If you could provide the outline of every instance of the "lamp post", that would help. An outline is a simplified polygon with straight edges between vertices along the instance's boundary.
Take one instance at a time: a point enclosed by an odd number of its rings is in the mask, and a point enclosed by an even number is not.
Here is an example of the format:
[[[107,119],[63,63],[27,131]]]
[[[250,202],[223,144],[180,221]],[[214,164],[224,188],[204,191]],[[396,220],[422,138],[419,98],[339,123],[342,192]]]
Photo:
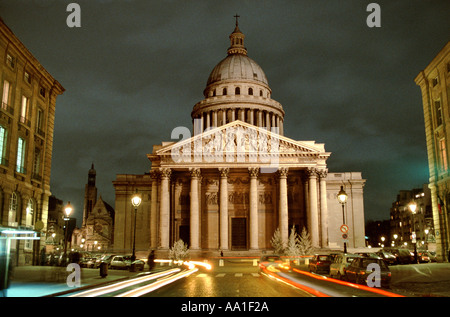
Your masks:
[[[344,226],[345,224],[345,205],[347,201],[348,196],[344,190],[342,185],[337,196],[338,201],[340,202],[342,206],[343,224]],[[347,245],[345,239],[344,240],[344,253],[347,253]]]
[[[133,244],[132,254],[131,261],[130,270],[134,272],[135,268],[133,262],[134,262],[136,258],[135,254],[135,250],[136,230],[136,221],[137,209],[139,205],[140,205],[142,200],[140,196],[137,192],[137,189],[136,192],[132,197],[131,200],[132,205],[133,205],[135,210],[134,225]]]
[[[66,263],[67,253],[67,249],[68,231],[68,222],[70,218],[69,217],[73,209],[69,201],[68,203],[65,207],[64,210],[65,218],[64,216],[65,224],[65,232],[64,247],[64,251],[62,263],[64,266]]]
[[[412,231],[412,242],[414,245],[414,260],[416,264],[418,259],[417,254],[417,243],[415,229],[415,221],[414,217],[417,207],[417,205],[413,200],[408,206],[412,214],[412,218],[413,226]]]

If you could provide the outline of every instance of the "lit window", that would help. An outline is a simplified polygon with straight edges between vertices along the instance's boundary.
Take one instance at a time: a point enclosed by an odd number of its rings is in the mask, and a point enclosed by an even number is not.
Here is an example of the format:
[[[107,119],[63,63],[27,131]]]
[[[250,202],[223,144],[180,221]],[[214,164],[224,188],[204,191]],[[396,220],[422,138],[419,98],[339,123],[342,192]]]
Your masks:
[[[2,107],[3,109],[7,109],[9,101],[10,87],[10,83],[6,80],[5,79],[3,87],[2,100]]]
[[[446,150],[446,144],[445,139],[441,139],[439,142],[439,146],[441,162],[441,166],[443,171],[447,171],[448,167],[448,164]]]
[[[13,192],[10,198],[9,204],[8,219],[8,225],[11,226],[17,226],[16,218],[18,205],[18,201],[16,192]]]
[[[22,123],[26,123],[28,115],[28,110],[29,100],[26,96],[22,96],[22,102],[21,106],[20,121]]]
[[[25,82],[27,82],[29,84],[31,84],[31,75],[26,71],[24,72],[24,76]]]
[[[7,135],[7,131],[4,127],[0,126],[0,156],[1,164],[4,165],[5,165],[6,161],[6,153]]]
[[[15,59],[12,55],[8,54],[7,55],[6,61],[7,65],[8,65],[12,68],[16,67],[15,66]]]
[[[25,162],[25,141],[23,138],[19,138],[18,141],[17,155],[16,166],[16,170],[18,173],[22,173],[24,174],[26,173],[24,164]]]

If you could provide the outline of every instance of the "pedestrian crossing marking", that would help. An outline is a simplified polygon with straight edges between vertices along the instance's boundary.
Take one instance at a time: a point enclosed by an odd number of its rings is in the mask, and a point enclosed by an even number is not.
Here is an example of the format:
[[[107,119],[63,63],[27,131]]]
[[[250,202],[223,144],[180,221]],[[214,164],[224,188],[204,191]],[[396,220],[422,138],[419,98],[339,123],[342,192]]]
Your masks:
[[[261,275],[258,273],[222,273],[218,273],[214,276],[220,278],[227,276],[227,274],[230,275],[234,275],[234,277],[242,277],[247,276],[258,277]],[[199,273],[194,275],[196,277],[204,278],[210,275],[206,273]]]
[[[223,273],[219,273],[221,274],[217,274],[216,277],[223,277],[227,274]]]
[[[242,277],[243,275],[243,273],[235,273],[235,277]]]

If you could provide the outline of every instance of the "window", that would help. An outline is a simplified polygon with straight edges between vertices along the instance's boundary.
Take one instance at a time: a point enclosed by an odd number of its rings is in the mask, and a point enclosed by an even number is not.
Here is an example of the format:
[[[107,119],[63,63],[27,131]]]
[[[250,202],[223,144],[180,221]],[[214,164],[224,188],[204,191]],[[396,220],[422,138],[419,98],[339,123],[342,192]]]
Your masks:
[[[28,82],[26,83],[31,84],[31,76],[26,70],[24,73],[24,78],[25,82]]]
[[[44,118],[44,114],[43,110],[39,108],[37,111],[36,126],[36,133],[37,133],[42,136],[45,136],[44,129],[44,122],[43,124]]]
[[[441,163],[441,167],[443,171],[447,171],[448,167],[448,164],[446,150],[446,145],[445,138],[439,140],[439,147]]]
[[[10,198],[9,204],[8,219],[8,225],[11,226],[17,226],[17,222],[16,220],[18,205],[18,200],[17,193],[15,192],[13,192]]]
[[[39,148],[36,148],[35,151],[33,161],[33,178],[36,179],[40,180],[41,179],[40,174],[40,165],[41,157],[40,152],[41,152]]]
[[[8,54],[7,55],[6,60],[6,64],[12,68],[14,69],[15,65],[15,59],[12,55]]]
[[[24,139],[19,137],[18,142],[17,154],[16,167],[16,171],[19,173],[25,174],[26,172],[24,164],[25,164],[25,141]]]
[[[236,87],[235,90],[235,95],[240,95],[240,87]]]
[[[5,80],[3,85],[2,102],[2,107],[3,109],[7,109],[9,103],[10,87],[10,83],[6,80]]]
[[[432,79],[432,86],[435,87],[438,83],[438,77],[436,77]]]
[[[223,95],[227,95],[227,88],[223,88]]]
[[[20,122],[26,124],[27,124],[28,112],[29,100],[30,99],[25,96],[22,96],[22,100],[20,118]]]
[[[0,126],[0,162],[2,165],[6,165],[6,153],[7,135],[7,131],[4,127]]]
[[[39,94],[43,97],[45,98],[46,94],[46,92],[45,88],[41,86],[39,89]]]
[[[442,111],[441,104],[440,100],[436,100],[438,101],[435,101],[435,106],[436,118],[436,122],[437,126],[443,125],[441,124],[443,123],[442,116]]]
[[[33,199],[29,198],[28,203],[26,209],[26,226],[29,227],[33,226],[34,224],[34,203]]]
[[[253,89],[251,88],[248,89],[248,94],[251,95],[253,95]]]

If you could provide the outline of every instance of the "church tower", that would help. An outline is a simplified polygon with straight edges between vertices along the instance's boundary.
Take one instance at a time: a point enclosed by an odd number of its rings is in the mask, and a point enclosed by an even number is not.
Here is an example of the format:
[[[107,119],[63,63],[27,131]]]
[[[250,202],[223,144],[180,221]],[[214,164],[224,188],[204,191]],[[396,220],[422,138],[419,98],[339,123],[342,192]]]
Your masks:
[[[84,211],[83,209],[83,226],[85,226],[86,222],[87,219],[92,212],[94,206],[95,206],[97,199],[96,177],[96,172],[94,168],[94,164],[92,164],[90,169],[88,173],[88,182],[85,186]]]

